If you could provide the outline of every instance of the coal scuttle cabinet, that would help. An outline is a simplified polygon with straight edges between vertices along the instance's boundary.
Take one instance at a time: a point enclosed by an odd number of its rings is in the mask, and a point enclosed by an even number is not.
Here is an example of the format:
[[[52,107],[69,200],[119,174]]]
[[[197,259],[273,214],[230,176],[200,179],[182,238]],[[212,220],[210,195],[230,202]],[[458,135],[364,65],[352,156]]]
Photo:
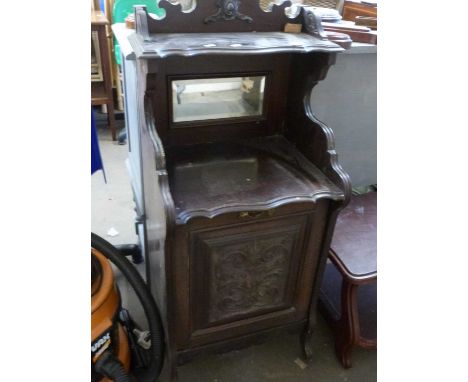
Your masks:
[[[141,181],[144,209],[144,237],[148,280],[164,318],[168,358],[172,379],[176,379],[176,366],[201,353],[226,350],[244,346],[280,332],[297,330],[301,335],[305,356],[310,357],[310,343],[315,321],[318,291],[337,214],[350,197],[350,180],[338,163],[331,129],[315,118],[310,107],[311,91],[315,84],[324,78],[341,47],[326,38],[314,14],[307,8],[298,8],[287,16],[285,11],[289,2],[262,11],[257,1],[199,0],[190,10],[163,0],[158,4],[166,10],[166,17],[160,20],[153,19],[142,5],[135,8],[136,33],[129,38],[137,58],[137,97],[142,176]],[[302,25],[303,33],[284,33],[286,23]],[[161,226],[166,235],[161,242]],[[157,250],[160,242],[164,250]]]

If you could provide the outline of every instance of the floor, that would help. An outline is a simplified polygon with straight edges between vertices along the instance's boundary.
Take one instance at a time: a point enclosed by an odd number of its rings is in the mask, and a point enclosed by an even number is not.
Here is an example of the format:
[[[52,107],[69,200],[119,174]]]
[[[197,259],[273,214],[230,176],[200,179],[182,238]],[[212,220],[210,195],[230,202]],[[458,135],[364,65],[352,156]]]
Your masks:
[[[179,382],[195,381],[200,382],[252,382],[269,381],[292,382],[310,381],[321,382],[372,382],[377,380],[377,351],[356,349],[353,355],[353,367],[347,370],[343,369],[335,356],[332,333],[320,315],[314,339],[314,358],[306,364],[302,360],[298,335],[286,335],[272,339],[267,342],[241,350],[217,355],[203,356],[179,368]],[[92,230],[113,244],[136,243],[137,239],[134,228],[134,207],[130,182],[125,165],[127,154],[127,146],[112,142],[109,133],[105,128],[103,116],[96,114],[101,151],[107,180],[105,184],[101,170],[91,176],[92,198]],[[124,304],[136,318],[142,315],[139,306],[135,302],[130,289],[122,278],[117,276]],[[164,369],[159,381],[167,381],[167,373]],[[118,120],[119,129],[123,127],[123,120]],[[143,264],[138,269],[143,272]]]

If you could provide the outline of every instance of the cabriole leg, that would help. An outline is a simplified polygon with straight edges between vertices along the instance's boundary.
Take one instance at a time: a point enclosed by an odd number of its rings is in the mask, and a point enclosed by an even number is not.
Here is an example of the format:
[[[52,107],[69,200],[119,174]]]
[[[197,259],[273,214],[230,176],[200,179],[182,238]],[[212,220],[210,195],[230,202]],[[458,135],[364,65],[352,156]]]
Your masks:
[[[342,302],[342,314],[337,326],[337,331],[335,339],[335,346],[338,357],[344,368],[349,368],[352,366],[351,359],[352,348],[357,342],[360,336],[359,329],[359,320],[357,300],[357,292],[358,286],[350,283],[344,278],[342,286],[341,298]]]

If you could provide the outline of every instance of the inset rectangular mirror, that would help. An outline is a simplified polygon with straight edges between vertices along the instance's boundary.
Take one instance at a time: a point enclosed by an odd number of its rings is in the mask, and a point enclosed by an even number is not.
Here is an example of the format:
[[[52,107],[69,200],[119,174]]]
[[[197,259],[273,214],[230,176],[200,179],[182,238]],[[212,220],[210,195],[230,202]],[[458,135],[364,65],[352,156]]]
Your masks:
[[[200,79],[176,80],[171,81],[172,93],[172,97],[173,123],[182,122],[232,118],[262,116],[266,76],[252,76],[250,77],[210,78]]]

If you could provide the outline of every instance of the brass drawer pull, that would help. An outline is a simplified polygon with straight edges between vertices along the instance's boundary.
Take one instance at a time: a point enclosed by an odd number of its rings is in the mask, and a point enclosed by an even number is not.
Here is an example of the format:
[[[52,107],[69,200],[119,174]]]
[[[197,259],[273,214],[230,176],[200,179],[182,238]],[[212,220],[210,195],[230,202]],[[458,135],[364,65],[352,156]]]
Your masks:
[[[274,213],[274,211],[272,210],[268,210],[266,211],[244,211],[239,213],[239,217],[242,218],[257,218],[267,216],[271,217]]]

